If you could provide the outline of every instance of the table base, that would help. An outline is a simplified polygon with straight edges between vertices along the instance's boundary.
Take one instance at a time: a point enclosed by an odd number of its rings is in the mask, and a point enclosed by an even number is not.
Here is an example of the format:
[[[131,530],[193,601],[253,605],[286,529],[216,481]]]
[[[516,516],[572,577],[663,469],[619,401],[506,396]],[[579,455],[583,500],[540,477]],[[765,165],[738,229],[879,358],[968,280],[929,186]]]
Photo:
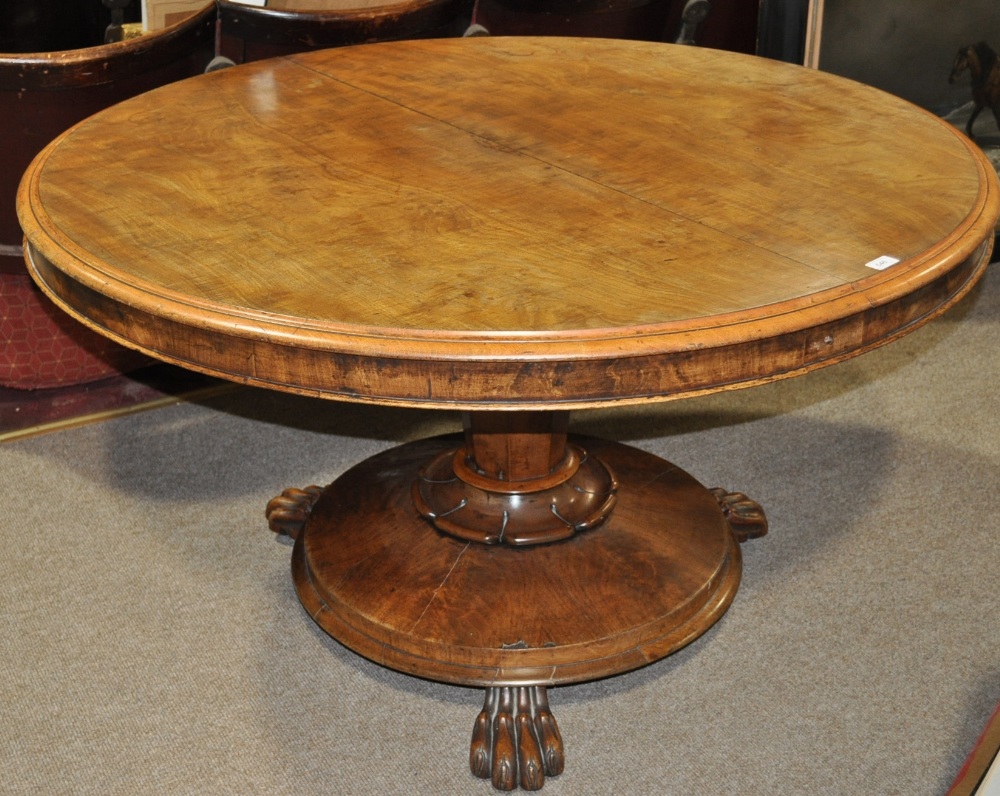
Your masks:
[[[327,488],[290,489],[268,504],[271,529],[296,537],[291,570],[300,600],[310,615],[331,637],[376,663],[422,678],[487,689],[485,704],[474,725],[470,764],[475,775],[491,778],[498,789],[536,789],[563,768],[562,740],[547,701],[547,687],[596,679],[631,670],[665,657],[704,633],[726,611],[740,583],[741,561],[738,541],[767,531],[761,508],[743,495],[708,489],[673,464],[639,449],[599,439],[573,437],[572,444],[605,464],[619,484],[615,509],[604,523],[559,542],[521,547],[468,541],[443,533],[417,513],[411,489],[425,464],[463,446],[461,436],[447,436],[406,444],[383,452],[353,467]]]

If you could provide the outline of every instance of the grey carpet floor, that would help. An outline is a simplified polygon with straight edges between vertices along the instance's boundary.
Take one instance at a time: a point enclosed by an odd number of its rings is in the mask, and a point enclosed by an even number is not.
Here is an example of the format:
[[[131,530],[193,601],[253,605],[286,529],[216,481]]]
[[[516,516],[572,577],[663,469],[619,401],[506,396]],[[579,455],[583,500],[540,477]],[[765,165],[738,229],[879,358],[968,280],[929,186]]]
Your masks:
[[[942,319],[883,349],[798,379],[683,402],[577,413],[575,428],[626,442],[673,460],[704,483],[745,491],[766,506],[772,533],[745,545],[744,581],[731,609],[709,633],[677,654],[632,674],[550,692],[567,750],[567,772],[545,784],[548,794],[943,794],[1000,696],[1000,267],[994,265],[977,290]],[[29,794],[490,794],[493,788],[468,774],[466,745],[482,696],[474,690],[422,681],[379,668],[345,650],[314,626],[297,602],[288,573],[290,548],[267,531],[262,507],[285,487],[328,482],[355,461],[392,445],[458,427],[450,414],[327,403],[253,390],[6,443],[0,449],[0,793]]]

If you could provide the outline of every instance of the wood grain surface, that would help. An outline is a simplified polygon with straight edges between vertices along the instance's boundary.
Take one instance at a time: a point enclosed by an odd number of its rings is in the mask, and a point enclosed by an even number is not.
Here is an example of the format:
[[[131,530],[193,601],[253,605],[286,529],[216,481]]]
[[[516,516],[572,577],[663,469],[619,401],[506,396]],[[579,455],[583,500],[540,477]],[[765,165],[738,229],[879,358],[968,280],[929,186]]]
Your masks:
[[[683,470],[655,456],[621,444],[588,438],[577,441],[612,467],[622,480],[621,499],[604,526],[559,543],[520,548],[470,542],[442,535],[414,513],[408,487],[424,461],[455,446],[456,440],[445,437],[415,442],[386,451],[353,467],[322,493],[312,510],[293,553],[293,575],[299,597],[310,616],[338,641],[379,664],[419,676],[464,685],[557,685],[588,680],[639,668],[686,645],[710,628],[729,607],[740,583],[741,551],[713,496]]]
[[[942,120],[877,90],[816,71],[733,53],[642,42],[557,38],[476,38],[398,42],[310,53],[227,69],[170,86],[110,109],[70,131],[39,156],[23,181],[18,203],[32,271],[57,302],[100,331],[164,359],[239,381],[339,399],[468,409],[565,408],[662,399],[760,383],[830,364],[893,339],[941,312],[969,289],[987,263],[1000,203],[996,174],[975,147]],[[885,255],[901,261],[881,272],[865,265]]]

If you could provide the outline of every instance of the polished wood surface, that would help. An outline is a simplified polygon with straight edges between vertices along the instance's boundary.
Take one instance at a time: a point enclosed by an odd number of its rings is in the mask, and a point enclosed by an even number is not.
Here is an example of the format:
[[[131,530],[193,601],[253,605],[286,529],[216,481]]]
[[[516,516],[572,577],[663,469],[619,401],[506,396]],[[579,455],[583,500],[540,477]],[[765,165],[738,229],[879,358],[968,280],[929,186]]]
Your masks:
[[[599,531],[578,534],[568,541],[525,549],[443,537],[414,513],[407,489],[428,457],[455,449],[456,439],[439,438],[410,443],[366,460],[345,474],[315,503],[295,554],[295,579],[301,600],[315,621],[348,646],[372,660],[404,672],[463,685],[556,685],[589,680],[641,667],[689,643],[721,616],[734,598],[740,579],[740,551],[714,497],[687,473],[653,455],[606,440],[582,439],[580,445],[621,474],[624,482],[616,510]],[[389,472],[402,474],[390,483],[383,475]],[[313,533],[310,524],[324,527],[324,533]]]
[[[271,0],[263,7],[246,5],[235,0],[218,0],[219,50],[221,55],[239,63],[325,48],[404,39],[459,36],[468,26],[473,0]]]
[[[996,174],[975,147],[945,122],[880,92],[833,76],[749,56],[650,43],[596,40],[478,38],[405,42],[303,54],[206,75],[130,101],[71,131],[37,159],[21,188],[20,211],[35,275],[63,306],[110,334],[168,360],[240,381],[341,399],[474,409],[571,407],[682,396],[800,373],[884,343],[933,316],[964,293],[985,265],[998,209]],[[865,266],[883,255],[901,260],[882,272]]]
[[[968,291],[987,265],[1000,203],[996,173],[962,134],[927,113],[868,88],[818,72],[734,54],[657,44],[609,40],[472,38],[385,44],[299,55],[215,72],[120,105],[72,130],[38,157],[21,186],[19,205],[33,275],[62,306],[99,330],[159,357],[231,379],[330,398],[464,410],[465,435],[406,443],[356,465],[330,485],[287,489],[265,509],[271,529],[294,537],[293,580],[308,614],[336,640],[377,662],[414,675],[488,689],[469,747],[469,768],[501,789],[536,789],[563,769],[563,743],[548,704],[548,687],[616,674],[662,658],[704,633],[726,611],[740,583],[740,542],[768,531],[763,509],[743,493],[706,487],[668,461],[619,443],[577,437],[567,432],[569,408],[673,398],[796,375],[884,344],[939,314]]]
[[[62,2],[42,3],[32,2],[3,3],[0,12],[0,35],[18,35],[22,46],[35,45],[40,51],[4,52],[0,39],[0,255],[0,272],[24,274],[24,262],[18,251],[23,234],[18,222],[15,204],[19,181],[35,156],[53,139],[84,118],[116,103],[165,84],[202,73],[214,52],[215,9],[208,1],[202,11],[179,24],[136,39],[101,45],[106,20],[85,41],[64,39],[62,33],[71,28],[77,36],[82,31],[72,9]],[[60,32],[55,40],[48,40],[47,32]],[[94,10],[107,11],[98,3],[93,4]],[[62,6],[60,13],[52,11],[56,5]],[[127,141],[120,145],[126,150],[131,144]],[[63,45],[77,49],[54,49]]]

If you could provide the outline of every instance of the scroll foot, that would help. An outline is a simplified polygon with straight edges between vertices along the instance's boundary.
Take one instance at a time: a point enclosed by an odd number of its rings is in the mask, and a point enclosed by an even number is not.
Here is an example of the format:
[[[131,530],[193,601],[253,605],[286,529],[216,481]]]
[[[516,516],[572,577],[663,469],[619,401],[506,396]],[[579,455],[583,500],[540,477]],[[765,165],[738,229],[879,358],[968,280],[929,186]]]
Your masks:
[[[485,703],[474,724],[470,753],[470,767],[474,775],[483,779],[490,778],[496,790],[511,791],[519,786],[525,790],[534,791],[542,788],[546,776],[556,776],[564,770],[564,756],[562,742],[555,719],[549,710],[546,687],[535,686],[531,687],[497,687],[487,689]]]
[[[739,543],[766,535],[768,531],[768,523],[762,507],[743,493],[731,493],[722,488],[717,487],[710,490],[717,501],[735,537]]]
[[[304,489],[290,488],[268,502],[265,512],[270,530],[279,535],[286,535],[294,539],[298,537],[316,501],[323,491],[322,487],[311,485]]]

